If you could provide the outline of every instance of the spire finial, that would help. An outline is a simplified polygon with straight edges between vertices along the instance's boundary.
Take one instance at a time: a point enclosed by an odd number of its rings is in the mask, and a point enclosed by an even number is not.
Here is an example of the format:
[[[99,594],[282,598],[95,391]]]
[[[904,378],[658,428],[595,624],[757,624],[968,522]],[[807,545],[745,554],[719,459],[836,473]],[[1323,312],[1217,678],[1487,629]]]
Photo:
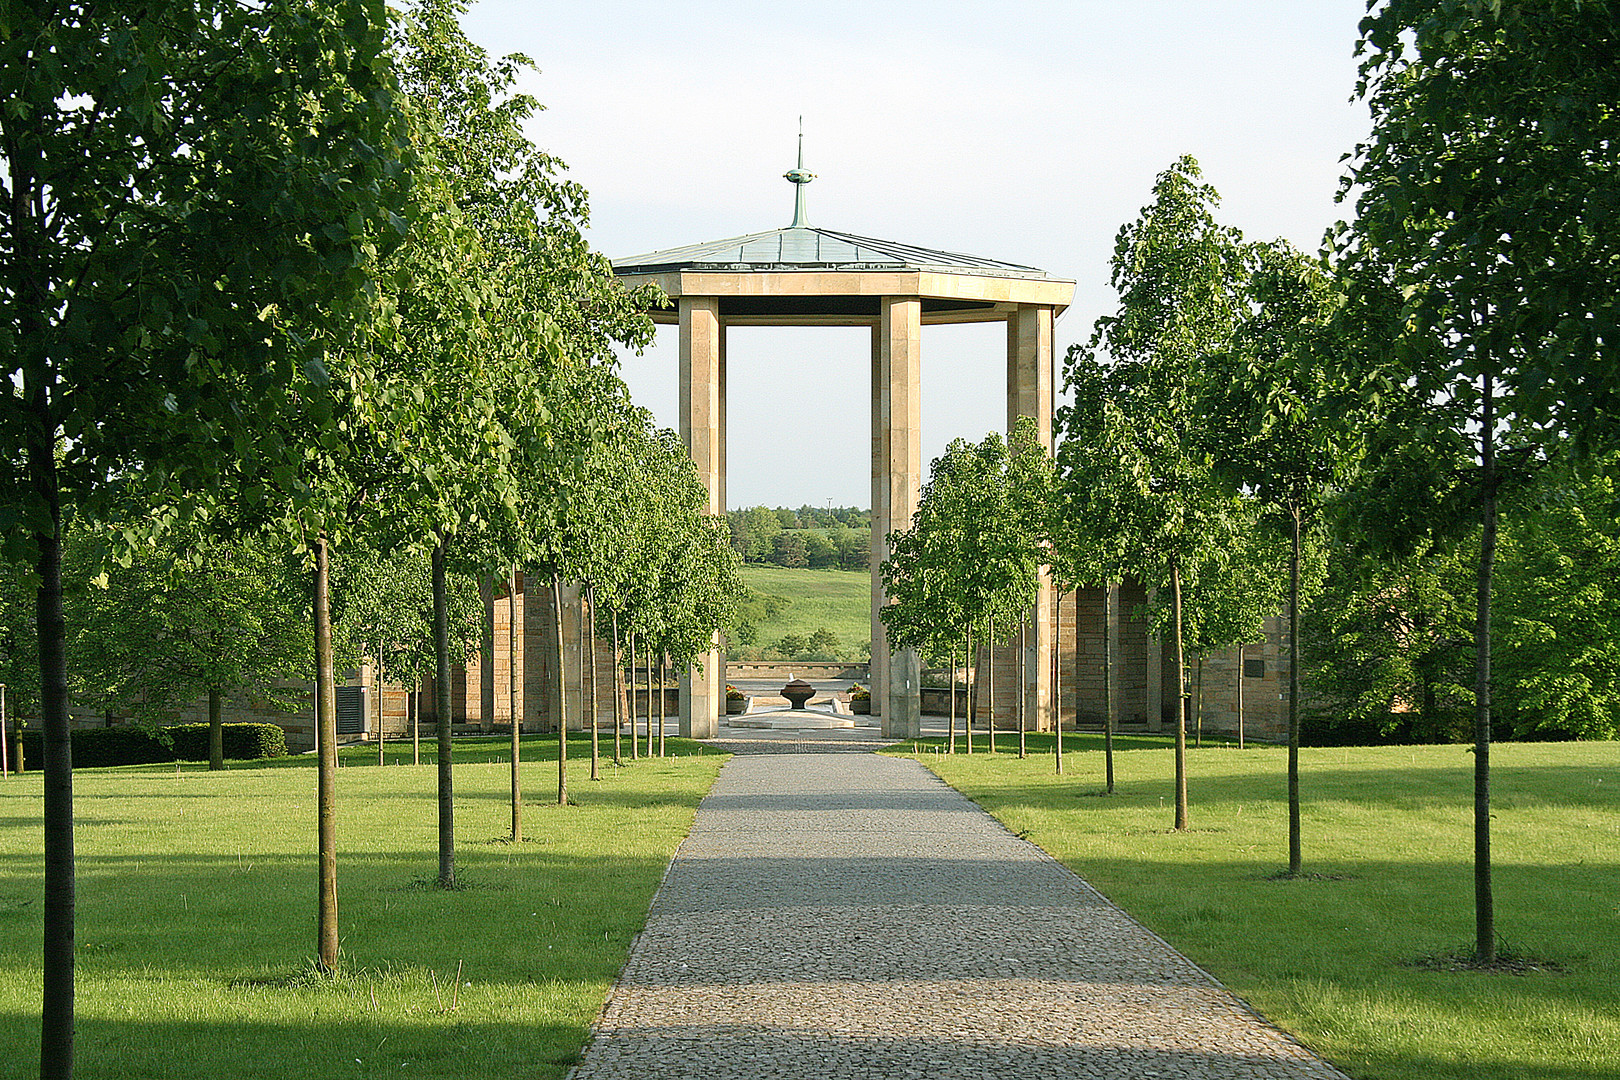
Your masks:
[[[797,167],[784,174],[784,178],[795,184],[795,213],[790,227],[796,228],[807,227],[804,186],[815,179],[815,174],[805,171],[803,160],[803,124],[802,116],[798,119],[800,124]]]

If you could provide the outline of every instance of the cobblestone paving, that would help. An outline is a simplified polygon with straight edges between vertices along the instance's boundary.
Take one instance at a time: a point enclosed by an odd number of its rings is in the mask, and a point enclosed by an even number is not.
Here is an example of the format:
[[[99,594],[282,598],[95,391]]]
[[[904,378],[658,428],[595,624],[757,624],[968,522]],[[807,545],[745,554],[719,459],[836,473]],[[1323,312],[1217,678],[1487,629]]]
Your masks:
[[[850,753],[737,756],[725,766],[672,865],[573,1080],[640,1077],[743,1078],[1159,1078],[1188,1080],[1343,1080],[1342,1074],[1248,1011],[1234,996],[1038,849],[1016,837],[913,761]]]

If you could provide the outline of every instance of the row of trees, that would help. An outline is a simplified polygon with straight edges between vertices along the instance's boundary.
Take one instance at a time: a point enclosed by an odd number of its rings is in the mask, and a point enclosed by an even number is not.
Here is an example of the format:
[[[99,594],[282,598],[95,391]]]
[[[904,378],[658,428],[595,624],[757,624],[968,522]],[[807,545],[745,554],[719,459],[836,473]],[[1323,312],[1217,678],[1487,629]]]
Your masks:
[[[1121,303],[1065,361],[1073,404],[1059,412],[1051,517],[994,530],[1010,550],[1039,551],[1062,584],[1105,585],[1128,573],[1158,592],[1158,619],[1185,687],[1185,652],[1256,639],[1259,618],[1283,606],[1271,582],[1286,583],[1289,635],[1289,873],[1301,872],[1298,766],[1300,609],[1320,583],[1331,533],[1342,623],[1354,609],[1342,594],[1390,607],[1395,578],[1466,558],[1473,563],[1473,615],[1461,646],[1470,656],[1475,771],[1476,956],[1495,958],[1490,871],[1489,754],[1493,725],[1492,614],[1502,506],[1535,510],[1510,549],[1526,574],[1553,571],[1571,587],[1552,600],[1524,581],[1513,585],[1515,633],[1545,646],[1564,631],[1564,647],[1514,655],[1518,708],[1586,734],[1612,734],[1620,704],[1613,653],[1601,640],[1614,608],[1601,584],[1613,557],[1612,528],[1591,518],[1612,488],[1620,366],[1615,363],[1616,243],[1620,11],[1610,2],[1375,1],[1362,25],[1362,95],[1373,109],[1373,138],[1355,151],[1343,194],[1357,209],[1319,259],[1277,242],[1252,244],[1214,219],[1217,196],[1186,157],[1156,179],[1153,202],[1119,232],[1111,272]],[[945,595],[964,605],[986,556],[965,557],[927,495],[910,534],[894,537],[892,642],[925,647]],[[1184,760],[1187,693],[1176,711],[1176,829],[1188,827]],[[936,464],[930,488],[959,472],[949,455]],[[1342,663],[1326,670],[1324,682],[1347,675]],[[1443,682],[1426,675],[1424,697]],[[1386,703],[1402,692],[1385,681]]]
[[[3,554],[34,599],[34,654],[45,751],[45,929],[41,1076],[68,1077],[73,1069],[73,819],[64,549],[77,538],[110,587],[153,599],[215,570],[262,578],[278,560],[300,559],[308,573],[318,724],[318,964],[337,966],[334,622],[366,622],[358,588],[350,611],[333,610],[333,567],[374,566],[375,608],[363,647],[409,667],[407,635],[385,619],[429,613],[438,716],[447,717],[457,572],[487,582],[522,563],[533,581],[583,581],[597,612],[679,659],[711,640],[736,590],[724,524],[702,516],[698,481],[674,437],[654,430],[612,373],[613,348],[645,345],[652,293],[625,292],[583,240],[586,194],[522,133],[537,103],[513,89],[524,58],[491,59],[461,34],[459,0],[416,0],[394,15],[380,2],[167,0],[153,4],[13,10],[0,41],[0,328],[12,366],[0,403]],[[439,725],[439,883],[456,884],[449,724]],[[394,560],[426,564],[427,603],[399,604]],[[87,691],[122,697],[129,680],[76,677]],[[217,668],[185,674],[219,687],[247,676]],[[245,634],[267,608],[218,616]]]
[[[794,568],[862,570],[869,566],[870,546],[870,519],[868,511],[851,508],[820,509],[804,506],[797,511],[760,506],[728,512],[728,522],[732,547],[744,561]]]

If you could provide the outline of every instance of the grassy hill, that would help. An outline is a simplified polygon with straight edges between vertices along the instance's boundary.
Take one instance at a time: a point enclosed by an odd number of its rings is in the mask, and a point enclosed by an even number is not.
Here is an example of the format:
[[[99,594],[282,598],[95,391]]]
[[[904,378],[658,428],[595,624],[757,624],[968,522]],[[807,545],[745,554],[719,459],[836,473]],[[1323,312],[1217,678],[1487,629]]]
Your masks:
[[[732,651],[737,658],[778,658],[773,647],[786,635],[808,637],[822,627],[836,636],[838,644],[831,657],[838,660],[865,661],[870,653],[870,573],[832,570],[785,569],[767,565],[749,564],[741,568],[742,579],[755,595],[743,605],[745,618],[755,626],[754,645],[735,644]]]

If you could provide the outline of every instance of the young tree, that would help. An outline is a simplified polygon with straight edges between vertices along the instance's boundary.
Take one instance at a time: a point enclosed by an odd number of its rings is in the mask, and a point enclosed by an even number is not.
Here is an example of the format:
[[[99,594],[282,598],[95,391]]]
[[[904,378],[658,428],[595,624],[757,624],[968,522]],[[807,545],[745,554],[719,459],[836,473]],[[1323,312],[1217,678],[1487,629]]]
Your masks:
[[[369,318],[374,254],[398,233],[403,198],[400,119],[382,46],[386,13],[380,0],[245,5],[217,0],[159,0],[155,3],[15,9],[0,41],[0,80],[8,107],[0,112],[0,328],[12,366],[0,413],[8,453],[0,483],[8,559],[33,563],[37,582],[46,781],[43,1077],[69,1077],[73,1064],[73,840],[61,577],[62,530],[78,515],[93,516],[133,470],[161,473],[182,496],[206,488],[245,451],[243,435],[264,419],[299,412],[310,430],[329,430],[319,402],[295,397],[306,378],[322,381],[322,351],[350,317]],[[282,331],[319,324],[328,341]]]
[[[1360,359],[1377,374],[1366,386],[1417,388],[1413,411],[1420,417],[1401,440],[1414,449],[1471,437],[1477,445],[1476,467],[1441,484],[1453,497],[1429,498],[1431,534],[1454,533],[1463,521],[1478,521],[1481,531],[1477,571],[1475,706],[1475,951],[1480,962],[1492,962],[1496,952],[1490,852],[1491,600],[1500,493],[1518,453],[1549,429],[1563,431],[1578,450],[1615,439],[1620,370],[1611,360],[1620,301],[1620,205],[1611,197],[1620,169],[1620,118],[1612,105],[1620,96],[1620,22],[1614,4],[1595,0],[1389,0],[1374,5],[1362,25],[1360,93],[1372,108],[1373,134],[1356,152],[1345,186],[1355,192],[1356,220],[1340,234],[1340,256],[1352,289],[1371,287],[1402,297],[1397,316],[1382,325],[1390,346]]]
[[[1302,864],[1299,777],[1299,617],[1302,594],[1307,601],[1320,575],[1307,582],[1302,575],[1305,533],[1315,524],[1331,484],[1346,473],[1351,450],[1345,397],[1330,381],[1338,351],[1332,326],[1338,300],[1326,271],[1282,241],[1250,248],[1253,265],[1247,279],[1252,309],[1237,328],[1231,352],[1212,358],[1213,377],[1203,384],[1205,429],[1217,473],[1236,491],[1248,491],[1287,523],[1289,674],[1288,709],[1289,875],[1300,875]],[[1223,635],[1233,643],[1254,640],[1258,620],[1276,611],[1273,590],[1248,588],[1235,593],[1248,607],[1239,624]],[[1252,539],[1262,539],[1258,520],[1244,532]]]
[[[1004,625],[1024,617],[1034,602],[1042,556],[1040,537],[1028,517],[1026,482],[1039,471],[1029,453],[1036,443],[1027,420],[1014,432],[1013,446],[1023,458],[1014,462],[1006,439],[994,432],[976,445],[956,439],[932,465],[910,528],[891,536],[889,557],[881,570],[890,601],[881,614],[892,648],[912,648],[929,657],[948,657],[961,638],[982,628],[993,650],[995,621]],[[993,684],[990,706],[990,746],[995,745]],[[967,734],[971,745],[971,712]]]
[[[1139,578],[1168,594],[1177,676],[1175,829],[1188,828],[1185,753],[1187,703],[1182,625],[1183,592],[1196,591],[1198,567],[1223,560],[1236,527],[1236,502],[1215,480],[1201,442],[1203,422],[1194,405],[1207,358],[1225,349],[1243,313],[1243,269],[1239,234],[1214,222],[1215,190],[1201,182],[1196,161],[1184,156],[1155,180],[1154,199],[1137,220],[1120,228],[1112,264],[1112,282],[1121,299],[1117,313],[1099,318],[1089,344],[1071,347],[1066,363],[1067,381],[1077,400],[1063,415],[1065,441],[1074,445],[1063,479],[1071,489],[1069,504],[1091,518],[1088,527],[1112,537]],[[1102,364],[1098,350],[1106,351],[1112,363]]]
[[[313,668],[306,599],[295,586],[283,553],[258,535],[229,544],[205,534],[170,533],[132,550],[130,566],[110,566],[100,580],[77,589],[69,600],[71,634],[67,649],[74,662],[70,683],[76,699],[152,722],[173,718],[179,709],[203,696],[207,700],[210,770],[223,769],[222,707],[225,696],[245,690],[254,698],[293,711],[304,702],[304,689],[286,690],[284,681],[306,682]],[[72,543],[68,550],[86,560],[86,543]]]

